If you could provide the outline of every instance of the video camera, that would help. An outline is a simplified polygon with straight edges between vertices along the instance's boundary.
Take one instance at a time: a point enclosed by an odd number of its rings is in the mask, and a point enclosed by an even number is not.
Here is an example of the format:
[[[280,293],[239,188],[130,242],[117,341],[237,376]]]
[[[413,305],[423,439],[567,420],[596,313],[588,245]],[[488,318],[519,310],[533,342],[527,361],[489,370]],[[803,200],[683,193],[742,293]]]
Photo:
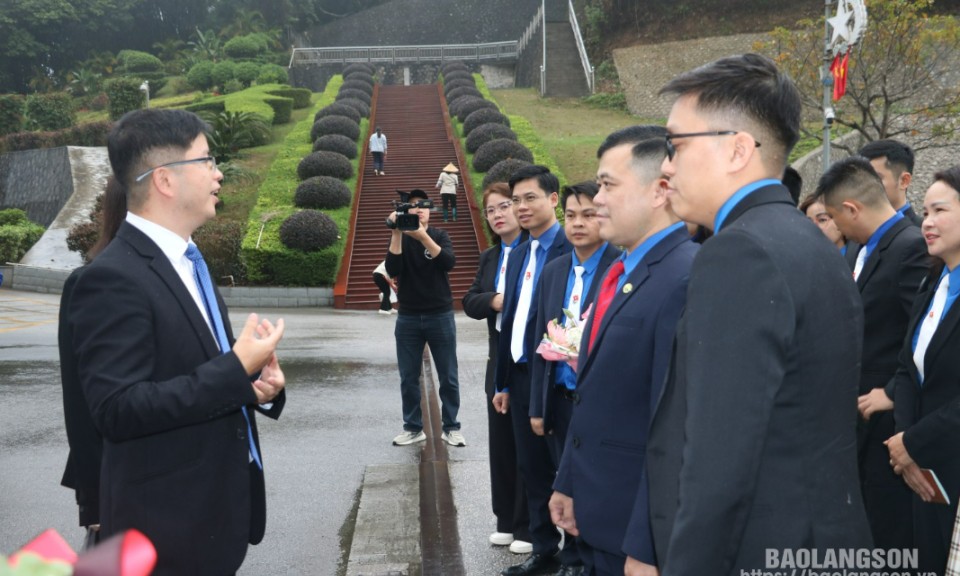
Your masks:
[[[395,221],[391,221],[388,217],[386,220],[386,226],[391,229],[396,229],[402,231],[410,231],[419,229],[420,225],[420,220],[418,215],[408,213],[409,210],[416,208],[432,209],[434,205],[432,201],[423,197],[426,194],[421,190],[413,190],[409,191],[395,190],[400,196],[400,200],[393,203],[397,214]],[[412,193],[419,200],[415,202],[410,202]]]

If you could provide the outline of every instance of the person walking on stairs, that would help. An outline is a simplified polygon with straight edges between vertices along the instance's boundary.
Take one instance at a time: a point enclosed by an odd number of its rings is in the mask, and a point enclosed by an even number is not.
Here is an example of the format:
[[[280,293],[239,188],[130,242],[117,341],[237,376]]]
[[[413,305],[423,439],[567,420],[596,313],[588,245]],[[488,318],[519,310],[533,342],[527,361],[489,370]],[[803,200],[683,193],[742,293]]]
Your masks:
[[[448,163],[443,169],[439,177],[435,187],[440,189],[442,201],[443,217],[444,222],[448,222],[448,205],[452,210],[453,221],[457,221],[457,209],[456,198],[457,188],[459,184],[458,171],[457,167],[452,163]]]

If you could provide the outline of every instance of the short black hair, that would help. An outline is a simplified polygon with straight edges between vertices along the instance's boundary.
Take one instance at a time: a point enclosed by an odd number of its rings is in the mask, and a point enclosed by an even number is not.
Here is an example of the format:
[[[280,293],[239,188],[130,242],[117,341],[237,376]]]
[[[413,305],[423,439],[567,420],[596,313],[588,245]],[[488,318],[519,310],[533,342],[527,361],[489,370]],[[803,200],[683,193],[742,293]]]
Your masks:
[[[198,136],[209,133],[209,126],[195,114],[184,110],[168,109],[140,109],[126,113],[116,123],[108,136],[107,148],[112,169],[120,184],[130,193],[135,185],[134,179],[140,174],[152,167],[147,164],[147,156],[157,150],[168,149],[182,151],[188,150]]]
[[[787,166],[781,179],[782,183],[788,190],[794,203],[795,204],[799,203],[800,196],[802,191],[802,186],[803,182],[802,177],[796,169],[791,166]]]
[[[912,174],[914,167],[915,156],[911,147],[895,140],[889,139],[871,141],[864,145],[858,152],[859,155],[871,160],[879,158],[886,158],[886,166],[892,170],[896,169],[898,175],[907,172]]]
[[[624,144],[636,144],[648,140],[653,140],[660,139],[663,143],[662,147],[665,156],[666,147],[664,139],[667,133],[666,129],[662,126],[652,125],[634,125],[615,131],[607,136],[598,148],[597,153],[598,160],[610,149]]]
[[[697,109],[742,116],[764,132],[758,135],[758,141],[766,140],[768,136],[776,140],[768,145],[764,142],[764,150],[771,150],[773,155],[770,160],[784,166],[790,153],[800,138],[801,102],[800,94],[791,78],[785,73],[779,70],[772,59],[758,54],[749,53],[723,58],[677,76],[660,90],[660,94],[672,94],[678,97],[689,95],[697,97]],[[727,130],[737,127],[722,127]]]
[[[518,182],[530,179],[536,179],[540,188],[544,191],[547,196],[553,193],[559,193],[560,184],[558,179],[546,166],[540,165],[527,165],[519,169],[510,177],[509,182],[511,193]]]
[[[579,203],[581,195],[592,199],[599,193],[599,187],[597,183],[593,181],[585,181],[572,185],[564,186],[562,192],[562,208],[565,212],[567,206],[567,202],[570,197],[576,197]]]
[[[867,206],[878,206],[884,203],[889,204],[882,181],[868,160],[860,156],[850,156],[834,162],[820,178],[814,195],[821,200],[827,206],[834,207],[838,206],[845,200],[853,199]]]

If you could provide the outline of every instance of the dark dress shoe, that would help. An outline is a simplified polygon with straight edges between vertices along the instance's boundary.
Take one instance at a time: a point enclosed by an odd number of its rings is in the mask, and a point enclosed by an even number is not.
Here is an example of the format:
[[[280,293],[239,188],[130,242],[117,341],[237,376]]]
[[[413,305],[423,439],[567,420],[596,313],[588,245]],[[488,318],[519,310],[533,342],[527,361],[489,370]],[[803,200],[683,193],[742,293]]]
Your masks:
[[[531,576],[540,574],[544,574],[554,569],[557,565],[557,561],[554,556],[549,556],[533,553],[523,563],[507,568],[501,572],[501,576]]]
[[[569,565],[567,566],[562,566],[559,571],[552,576],[581,576],[583,573],[583,565]]]

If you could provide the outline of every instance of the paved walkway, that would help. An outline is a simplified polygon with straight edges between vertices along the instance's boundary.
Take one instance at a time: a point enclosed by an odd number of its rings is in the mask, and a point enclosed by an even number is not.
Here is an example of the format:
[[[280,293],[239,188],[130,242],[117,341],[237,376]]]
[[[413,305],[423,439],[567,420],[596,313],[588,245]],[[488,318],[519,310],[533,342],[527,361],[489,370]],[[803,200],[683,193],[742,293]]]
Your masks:
[[[399,472],[419,463],[420,447],[393,447],[390,440],[402,427],[393,338],[394,317],[368,312],[304,309],[265,309],[268,318],[284,317],[288,329],[279,352],[287,377],[288,402],[281,420],[261,423],[268,489],[268,528],[263,544],[250,549],[240,575],[344,574],[358,495],[368,465],[381,472],[393,465]],[[82,542],[72,493],[59,485],[66,454],[56,337],[59,296],[0,289],[0,422],[0,553],[9,553],[45,528],[55,528],[76,548]],[[488,545],[485,537],[495,528],[489,501],[486,419],[483,379],[487,348],[485,324],[457,314],[461,394],[461,420],[468,447],[449,450],[449,467],[462,555],[467,575],[492,575],[522,559]],[[230,315],[234,325],[240,324],[251,310],[233,309]],[[382,542],[383,550],[394,542]]]

